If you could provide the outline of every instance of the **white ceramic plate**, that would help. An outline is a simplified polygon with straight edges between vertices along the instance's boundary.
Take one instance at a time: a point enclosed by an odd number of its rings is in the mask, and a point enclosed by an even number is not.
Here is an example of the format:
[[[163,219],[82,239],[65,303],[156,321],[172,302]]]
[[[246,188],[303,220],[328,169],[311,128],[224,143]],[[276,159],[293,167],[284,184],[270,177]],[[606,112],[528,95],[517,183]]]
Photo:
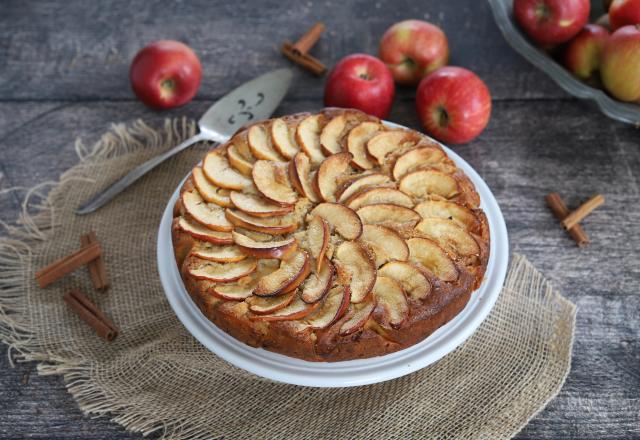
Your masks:
[[[500,293],[507,270],[509,249],[506,225],[497,202],[486,184],[467,162],[449,149],[444,147],[448,154],[473,182],[481,198],[481,206],[487,216],[491,233],[489,261],[484,280],[461,313],[420,343],[395,353],[373,358],[329,363],[304,361],[246,345],[227,334],[206,318],[191,299],[183,284],[175,260],[171,237],[172,211],[184,179],[169,200],[160,223],[157,246],[157,261],[161,282],[168,300],[177,316],[190,333],[212,352],[234,365],[257,375],[274,380],[291,384],[319,387],[351,387],[381,382],[409,374],[435,362],[462,344],[479,326],[490,312]],[[398,126],[388,122],[388,126]]]

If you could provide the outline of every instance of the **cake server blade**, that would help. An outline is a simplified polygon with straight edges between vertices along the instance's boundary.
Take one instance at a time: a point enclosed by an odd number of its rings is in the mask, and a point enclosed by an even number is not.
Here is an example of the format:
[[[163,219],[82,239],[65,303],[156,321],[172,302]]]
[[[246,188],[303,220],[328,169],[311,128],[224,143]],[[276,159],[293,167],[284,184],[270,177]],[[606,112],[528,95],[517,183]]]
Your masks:
[[[208,109],[198,122],[199,133],[166,152],[140,165],[80,206],[75,212],[79,215],[88,214],[95,211],[109,202],[116,196],[144,175],[172,156],[194,144],[201,141],[226,142],[238,129],[247,124],[267,118],[272,114],[284,97],[289,88],[293,74],[291,70],[285,68],[271,71],[256,78],[240,86],[219,100]]]

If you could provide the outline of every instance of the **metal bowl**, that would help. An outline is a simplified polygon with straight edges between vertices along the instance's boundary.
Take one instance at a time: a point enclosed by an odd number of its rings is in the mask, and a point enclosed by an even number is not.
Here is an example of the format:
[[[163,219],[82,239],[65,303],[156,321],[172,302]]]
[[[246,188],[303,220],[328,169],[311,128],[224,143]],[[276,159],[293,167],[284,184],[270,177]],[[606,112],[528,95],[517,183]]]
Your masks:
[[[489,0],[495,21],[509,45],[535,66],[553,79],[560,87],[573,96],[582,99],[589,99],[595,101],[602,112],[611,118],[620,121],[640,126],[640,105],[620,102],[612,98],[602,90],[594,88],[580,81],[543,51],[533,45],[518,27],[513,18],[512,11],[512,0]]]

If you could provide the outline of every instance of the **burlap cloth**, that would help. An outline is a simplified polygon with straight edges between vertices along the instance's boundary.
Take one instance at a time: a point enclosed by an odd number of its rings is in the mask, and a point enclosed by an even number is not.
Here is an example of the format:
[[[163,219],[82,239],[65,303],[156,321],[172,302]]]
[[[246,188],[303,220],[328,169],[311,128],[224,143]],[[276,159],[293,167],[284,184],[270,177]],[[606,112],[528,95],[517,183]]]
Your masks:
[[[575,319],[575,306],[553,290],[546,280],[521,256],[513,256],[507,282],[493,311],[476,333],[462,346],[432,366],[402,378],[370,386],[344,389],[320,389],[287,385],[260,378],[228,364],[201,346],[178,321],[164,296],[156,268],[156,233],[166,201],[180,180],[202,156],[207,146],[201,144],[162,165],[97,213],[82,217],[72,214],[79,203],[130,168],[194,133],[194,125],[184,120],[167,121],[163,129],[155,131],[139,121],[129,126],[117,125],[91,148],[76,143],[80,163],[55,182],[41,185],[29,191],[17,226],[9,226],[0,243],[0,336],[18,360],[37,361],[40,374],[61,374],[82,410],[93,415],[108,415],[127,429],[177,439],[267,439],[508,438],[514,435],[559,391],[569,371]],[[34,283],[34,270],[78,247],[80,234],[94,229],[103,246],[112,287],[107,294],[94,292],[85,268],[43,290]],[[106,343],[67,309],[61,297],[72,286],[85,291],[113,320],[122,332],[114,342]]]

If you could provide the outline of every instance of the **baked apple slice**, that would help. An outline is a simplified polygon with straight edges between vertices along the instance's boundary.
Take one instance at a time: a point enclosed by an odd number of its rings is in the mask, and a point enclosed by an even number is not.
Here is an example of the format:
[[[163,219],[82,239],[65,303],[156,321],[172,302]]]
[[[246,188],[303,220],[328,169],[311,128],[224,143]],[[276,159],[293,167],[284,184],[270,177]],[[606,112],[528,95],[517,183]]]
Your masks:
[[[246,254],[244,254],[238,246],[230,245],[215,245],[207,242],[203,242],[192,248],[191,255],[204,260],[225,263],[237,262],[246,258]]]
[[[253,231],[274,235],[283,235],[295,231],[297,228],[297,223],[294,218],[290,215],[281,216],[269,218],[264,218],[254,217],[240,211],[227,208],[225,212],[226,217],[233,225]]]
[[[326,124],[321,133],[320,140],[322,150],[327,156],[341,152],[343,148],[344,139],[352,128],[358,124],[368,119],[373,119],[369,116],[359,112],[347,111],[334,117]]]
[[[330,232],[329,225],[326,220],[318,216],[314,216],[309,220],[306,232],[306,237],[307,245],[312,256],[316,261],[316,268],[317,272],[321,272],[329,242]]]
[[[426,268],[438,278],[443,281],[454,281],[458,279],[459,273],[454,263],[444,250],[435,242],[429,239],[417,237],[407,240],[410,252],[410,260],[419,264]]]
[[[348,240],[353,240],[358,238],[362,232],[362,223],[356,212],[345,206],[335,203],[326,202],[318,204],[310,213],[309,215],[321,217],[337,232],[343,237]]]
[[[230,200],[236,208],[250,215],[257,217],[266,217],[281,216],[293,211],[293,206],[284,206],[273,203],[259,196],[251,194],[232,191],[230,194]]]
[[[242,253],[258,258],[271,259],[287,259],[293,255],[297,250],[298,244],[294,237],[283,240],[265,241],[258,241],[251,238],[246,235],[233,231],[232,234],[234,242]]]
[[[397,205],[391,204],[376,204],[363,206],[356,211],[363,224],[370,224],[387,226],[394,229],[413,228],[421,219],[420,215],[412,209]]]
[[[421,300],[427,297],[430,293],[432,289],[431,284],[425,274],[418,269],[417,267],[410,263],[398,261],[392,261],[378,269],[378,275],[384,277],[393,279],[399,283],[406,294],[416,300]]]
[[[181,230],[187,233],[193,237],[200,240],[206,241],[211,243],[224,245],[225,244],[233,244],[233,239],[230,232],[222,232],[209,229],[197,223],[189,221],[183,217],[180,217],[177,222],[177,227]]]
[[[185,210],[194,220],[210,229],[223,232],[228,232],[232,230],[232,225],[225,216],[224,209],[220,206],[212,203],[208,203],[202,198],[198,192],[194,191],[184,191],[181,196],[182,205]]]
[[[201,167],[195,167],[192,172],[193,180],[194,185],[204,200],[211,203],[214,203],[222,207],[227,207],[232,206],[229,195],[230,191],[228,189],[220,188],[212,184],[205,176]]]
[[[348,319],[343,322],[339,330],[339,334],[342,336],[347,336],[361,330],[374,311],[375,307],[375,303],[372,301],[366,301],[368,302],[357,304],[351,304],[348,314]]]
[[[320,165],[318,169],[313,182],[315,191],[324,202],[336,202],[336,192],[338,188],[341,176],[348,174],[351,170],[350,163],[352,159],[352,155],[347,152],[334,154],[325,159]]]
[[[228,147],[227,152],[227,158],[231,166],[244,175],[251,178],[252,173],[253,163],[243,157],[237,149],[236,145],[233,144]]]
[[[314,189],[312,183],[315,178],[311,176],[310,158],[304,153],[297,153],[289,163],[289,177],[293,186],[301,196],[308,198],[312,202],[318,202],[319,198]]]
[[[416,226],[416,230],[430,238],[446,249],[451,249],[459,255],[465,256],[480,255],[480,249],[475,239],[465,230],[451,220],[431,217],[423,220]]]
[[[329,291],[321,304],[320,308],[316,310],[313,314],[307,316],[305,320],[306,324],[313,329],[321,329],[328,328],[340,319],[347,312],[350,302],[350,295],[349,288],[345,286],[336,286]]]
[[[293,189],[289,180],[287,163],[264,160],[259,160],[254,165],[252,172],[252,176],[255,187],[261,195],[275,203],[282,205],[292,205],[296,203],[298,199],[297,193]]]
[[[372,257],[361,243],[349,241],[345,241],[338,246],[334,256],[334,260],[338,274],[339,284],[348,285],[351,292],[351,302],[356,303],[364,301],[372,290],[376,277],[376,267]]]
[[[287,306],[271,314],[265,315],[258,315],[250,316],[250,319],[260,321],[272,321],[295,320],[301,319],[315,311],[320,304],[320,303],[309,304],[304,302],[297,295],[292,302]]]
[[[295,298],[298,292],[294,291],[286,294],[273,297],[263,297],[251,296],[246,300],[249,310],[254,313],[259,315],[270,314],[288,306]]]
[[[414,204],[413,200],[406,194],[396,189],[387,187],[376,187],[372,188],[363,188],[344,202],[350,209],[357,210],[363,206],[377,204],[391,204],[408,208],[412,208]]]
[[[299,148],[295,140],[296,125],[290,125],[282,119],[278,118],[273,121],[271,125],[271,136],[274,148],[283,157],[288,160],[294,157],[298,153]]]
[[[416,134],[412,133],[407,130],[390,130],[375,135],[367,142],[366,147],[369,156],[373,157],[377,163],[381,165],[385,163],[386,156],[393,152],[401,149],[412,143],[414,144],[419,140]]]
[[[347,116],[343,114],[332,118],[324,127],[320,135],[320,143],[322,151],[327,155],[332,155],[342,151],[342,139],[347,132],[347,124],[348,120]]]
[[[284,159],[274,148],[272,143],[270,134],[268,128],[263,124],[255,124],[250,127],[248,131],[248,142],[249,148],[253,156],[260,160],[275,161],[283,161]]]
[[[242,283],[242,279],[233,283],[215,284],[209,291],[212,295],[224,300],[231,301],[242,301],[252,296],[252,293],[255,283]]]
[[[339,202],[344,202],[356,193],[365,188],[380,186],[388,184],[391,180],[387,175],[379,173],[371,173],[349,181],[343,184],[338,192],[339,196],[338,198]]]
[[[227,159],[221,152],[216,150],[207,154],[204,159],[202,168],[206,177],[210,182],[219,187],[234,190],[241,190],[252,184],[251,180],[231,167]]]
[[[457,203],[448,201],[436,200],[428,200],[418,204],[414,209],[424,218],[434,217],[454,220],[468,231],[477,231],[481,223],[470,209]]]
[[[373,289],[373,293],[377,307],[381,313],[375,313],[374,317],[383,327],[397,329],[406,321],[409,315],[409,306],[404,291],[400,284],[396,280],[382,276],[378,276]]]
[[[399,182],[399,190],[411,196],[421,198],[425,198],[430,195],[433,194],[449,199],[458,194],[459,190],[456,180],[451,176],[440,171],[430,169],[410,172],[402,177]]]
[[[255,259],[249,258],[233,263],[220,263],[193,258],[189,265],[188,271],[190,275],[199,280],[205,280],[223,283],[227,283],[235,281],[252,273],[257,269],[257,263]]]
[[[395,260],[402,261],[406,261],[409,256],[409,248],[405,241],[395,230],[379,225],[364,225],[362,234],[360,240],[370,248],[374,256],[377,268],[389,261]]]
[[[310,272],[310,258],[306,252],[302,250],[298,250],[287,260],[283,260],[277,270],[262,278],[256,286],[253,293],[257,296],[277,296],[295,290],[306,279]]]
[[[335,269],[332,263],[328,260],[323,263],[321,271],[315,271],[308,276],[302,287],[302,291],[301,296],[302,300],[308,303],[313,303],[322,299],[331,287],[334,279]]]
[[[374,164],[367,154],[366,143],[374,136],[380,132],[383,128],[381,124],[367,121],[359,124],[350,131],[347,137],[347,151],[351,153],[353,156],[352,164],[359,169],[364,170],[370,169],[374,167]]]
[[[230,301],[242,301],[252,296],[255,287],[259,279],[277,269],[277,260],[258,260],[257,266],[257,270],[251,274],[236,281],[231,283],[222,283],[213,285],[209,291],[213,296]]]
[[[322,162],[325,156],[322,152],[320,144],[320,134],[326,122],[325,116],[321,114],[315,114],[307,117],[301,121],[297,128],[296,135],[297,142],[301,149],[310,159],[312,165],[316,165]]]
[[[406,174],[422,166],[429,166],[440,162],[445,159],[446,156],[443,150],[434,146],[430,146],[426,147],[419,147],[411,149],[398,157],[393,166],[392,174],[395,180],[398,180]]]

